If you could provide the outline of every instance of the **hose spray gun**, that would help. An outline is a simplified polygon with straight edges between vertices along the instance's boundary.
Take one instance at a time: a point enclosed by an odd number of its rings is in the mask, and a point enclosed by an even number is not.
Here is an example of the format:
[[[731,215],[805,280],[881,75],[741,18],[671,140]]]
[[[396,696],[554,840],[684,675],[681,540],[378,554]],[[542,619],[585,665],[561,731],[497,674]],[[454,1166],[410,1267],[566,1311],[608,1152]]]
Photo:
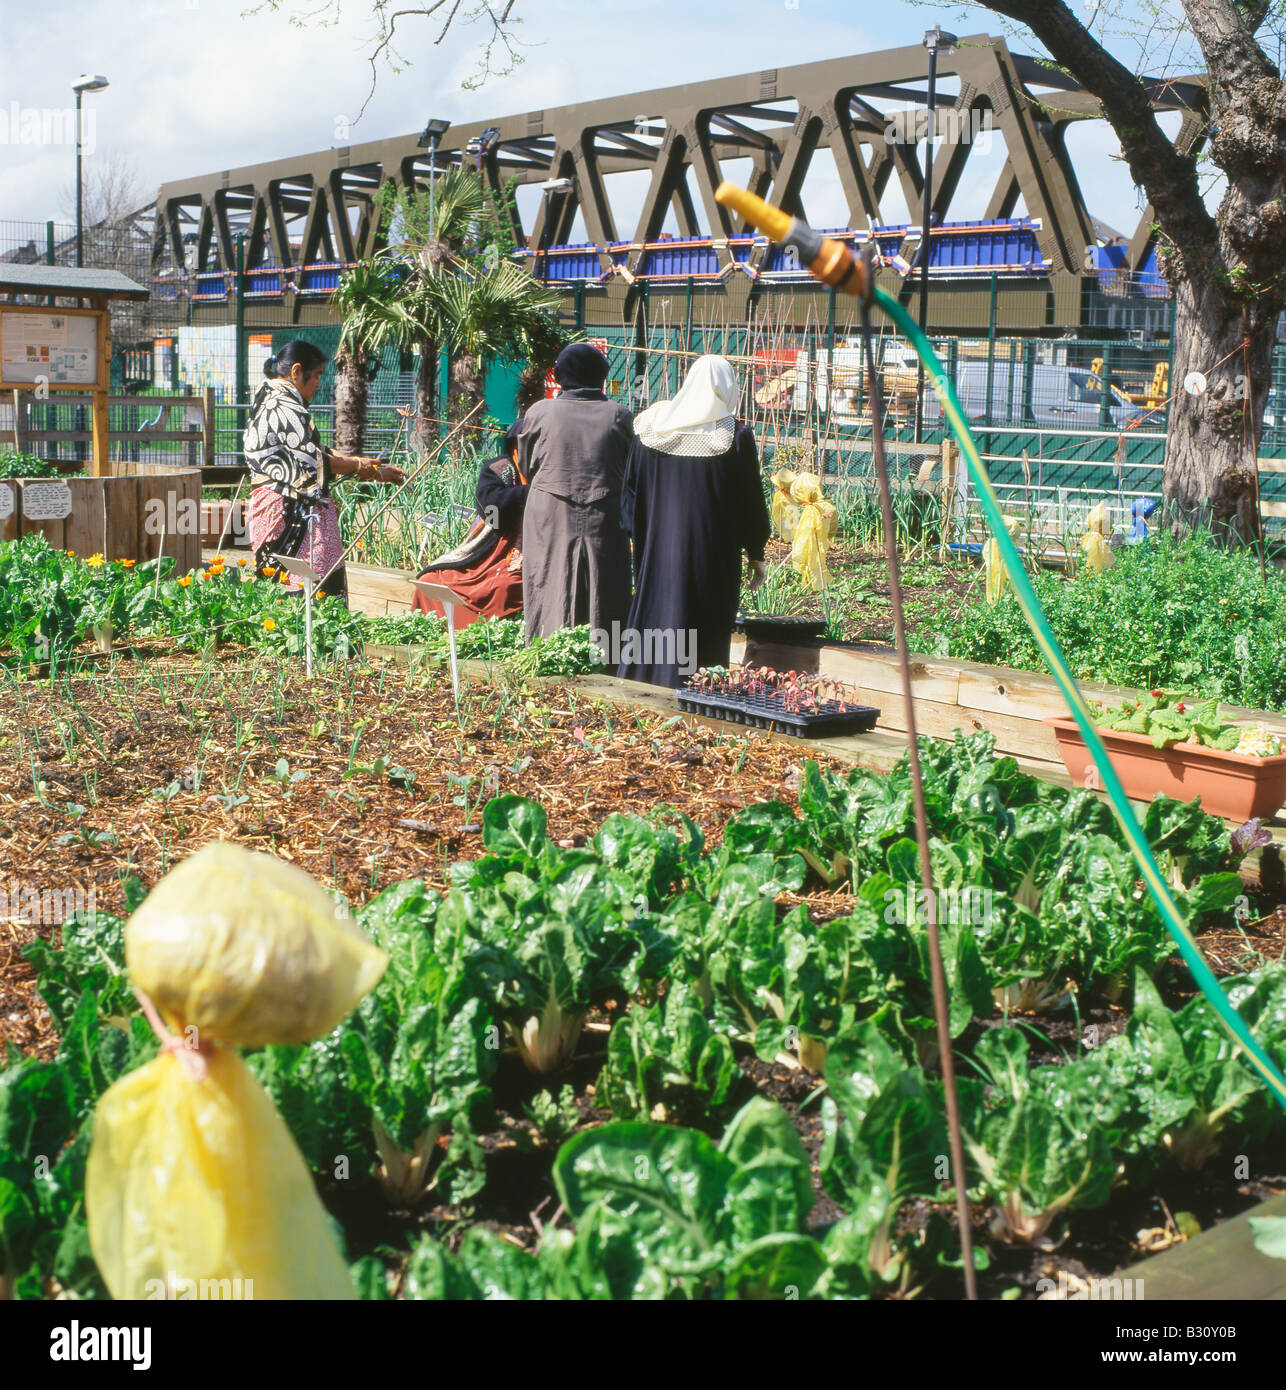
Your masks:
[[[723,181],[714,194],[718,203],[738,213],[770,238],[796,254],[799,260],[817,279],[840,292],[870,300],[874,286],[870,249],[859,258],[840,241],[816,231],[800,219],[768,204],[757,196],[728,181]]]

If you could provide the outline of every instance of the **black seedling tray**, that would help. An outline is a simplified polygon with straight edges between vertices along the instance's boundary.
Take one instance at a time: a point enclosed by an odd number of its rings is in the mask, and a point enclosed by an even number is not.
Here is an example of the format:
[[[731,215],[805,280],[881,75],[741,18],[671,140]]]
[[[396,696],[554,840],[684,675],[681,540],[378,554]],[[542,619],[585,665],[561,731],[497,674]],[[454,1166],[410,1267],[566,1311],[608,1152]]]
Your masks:
[[[780,693],[744,694],[736,696],[711,696],[680,690],[677,694],[680,709],[689,713],[746,724],[751,727],[777,731],[806,739],[862,733],[874,728],[879,716],[878,708],[863,706],[849,706],[841,711],[837,701],[822,701],[816,711],[797,712],[786,710],[784,698]]]
[[[820,639],[825,635],[826,620],[753,613],[738,614],[736,628],[747,636],[763,642],[776,642],[787,644]]]

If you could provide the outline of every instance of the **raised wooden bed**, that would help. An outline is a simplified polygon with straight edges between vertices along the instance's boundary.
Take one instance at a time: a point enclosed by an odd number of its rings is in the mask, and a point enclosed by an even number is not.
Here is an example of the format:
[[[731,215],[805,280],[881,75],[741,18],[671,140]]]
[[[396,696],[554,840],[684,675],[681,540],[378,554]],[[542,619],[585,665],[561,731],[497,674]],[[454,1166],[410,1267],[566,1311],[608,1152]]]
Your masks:
[[[1145,1299],[1150,1302],[1182,1300],[1286,1300],[1286,1261],[1265,1255],[1255,1247],[1250,1218],[1286,1218],[1286,1196],[1277,1196],[1246,1212],[1222,1222],[1193,1238],[1121,1272],[1120,1281],[1130,1281],[1131,1289],[1120,1296]]]
[[[200,536],[197,529],[202,481],[200,469],[176,469],[167,465],[139,463],[127,475],[54,480],[71,491],[71,514],[59,520],[34,521],[22,514],[25,489],[48,484],[51,479],[17,479],[4,484],[13,490],[14,512],[0,524],[0,539],[14,540],[33,533],[43,534],[52,546],[82,556],[101,554],[108,560],[131,559],[142,563],[163,553],[175,558],[177,573],[185,573],[201,564]],[[149,515],[161,524],[155,528],[148,527]]]
[[[1052,676],[917,654],[911,657],[912,691],[918,732],[945,738],[986,728],[995,735],[998,752],[1011,754],[1039,771],[1042,763],[1057,781],[1066,776],[1055,729],[1046,720],[1068,716],[1067,706]],[[843,681],[854,688],[856,698],[881,710],[876,729],[906,733],[900,666],[892,648],[874,644],[812,643],[788,646],[734,639],[732,660],[811,672]],[[1286,717],[1234,706],[1221,706],[1222,716],[1232,722],[1257,723],[1286,739]],[[1142,696],[1142,691],[1086,682],[1080,684],[1085,697],[1112,704]]]

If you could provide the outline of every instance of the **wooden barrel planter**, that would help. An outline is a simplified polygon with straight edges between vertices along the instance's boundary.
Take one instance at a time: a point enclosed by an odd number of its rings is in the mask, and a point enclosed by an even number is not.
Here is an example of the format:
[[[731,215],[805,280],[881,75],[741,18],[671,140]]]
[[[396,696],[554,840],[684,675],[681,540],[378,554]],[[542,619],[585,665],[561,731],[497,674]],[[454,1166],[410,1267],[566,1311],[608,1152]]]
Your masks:
[[[56,548],[81,556],[101,554],[108,560],[129,559],[142,563],[163,553],[174,558],[177,573],[186,573],[201,564],[201,470],[140,463],[132,465],[129,475],[58,479],[16,479],[0,485],[11,490],[12,509],[0,525],[0,539],[13,540],[39,532]],[[48,514],[64,510],[68,494],[71,510],[64,516]],[[60,495],[50,489],[67,489],[59,506]]]

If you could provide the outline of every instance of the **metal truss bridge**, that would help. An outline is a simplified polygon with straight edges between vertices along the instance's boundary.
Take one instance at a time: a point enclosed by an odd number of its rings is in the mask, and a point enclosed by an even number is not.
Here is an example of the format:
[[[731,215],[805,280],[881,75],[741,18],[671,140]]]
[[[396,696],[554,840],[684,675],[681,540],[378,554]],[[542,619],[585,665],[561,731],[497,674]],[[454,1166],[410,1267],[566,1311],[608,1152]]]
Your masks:
[[[1131,289],[1165,293],[1155,273],[1151,207],[1146,208],[1127,244],[1104,245],[1067,152],[1066,133],[1077,122],[1102,119],[1098,101],[1060,70],[1041,60],[1012,53],[1001,38],[963,38],[952,55],[938,58],[939,90],[931,120],[926,109],[927,52],[919,45],[631,94],[449,127],[436,154],[436,169],[471,168],[497,193],[507,183],[546,185],[527,224],[509,203],[517,252],[538,278],[565,283],[583,321],[585,294],[600,297],[605,318],[620,321],[647,284],[679,280],[724,296],[730,315],[744,309],[750,298],[809,277],[714,201],[728,161],[741,161],[741,182],[769,201],[806,217],[802,196],[811,162],[828,150],[848,209],[848,226],[834,230],[857,241],[873,238],[894,266],[909,267],[919,255],[920,227],[886,225],[880,213],[894,180],[910,210],[923,204],[923,174],[916,145],[931,127],[943,143],[936,157],[929,258],[930,274],[958,296],[984,303],[965,281],[987,281],[994,320],[997,278],[1029,291],[1012,323],[1027,331],[1067,331],[1081,310],[1050,307],[1079,297],[1029,294],[1062,281],[1118,276]],[[227,319],[241,238],[243,297],[278,303],[294,321],[318,319],[343,269],[380,248],[376,193],[382,183],[423,190],[431,169],[418,130],[404,136],[311,153],[167,183],[158,191],[151,251],[154,277],[192,301],[195,321]],[[1004,158],[981,220],[952,222],[951,209],[982,128],[1003,144]],[[1146,83],[1154,110],[1181,114],[1177,144],[1189,150],[1201,141],[1207,109],[1203,80],[1197,77]],[[623,226],[613,175],[646,173],[647,191],[632,227]],[[491,147],[475,161],[468,144],[487,133]],[[589,241],[569,243],[579,213]],[[671,212],[678,235],[663,232]]]

